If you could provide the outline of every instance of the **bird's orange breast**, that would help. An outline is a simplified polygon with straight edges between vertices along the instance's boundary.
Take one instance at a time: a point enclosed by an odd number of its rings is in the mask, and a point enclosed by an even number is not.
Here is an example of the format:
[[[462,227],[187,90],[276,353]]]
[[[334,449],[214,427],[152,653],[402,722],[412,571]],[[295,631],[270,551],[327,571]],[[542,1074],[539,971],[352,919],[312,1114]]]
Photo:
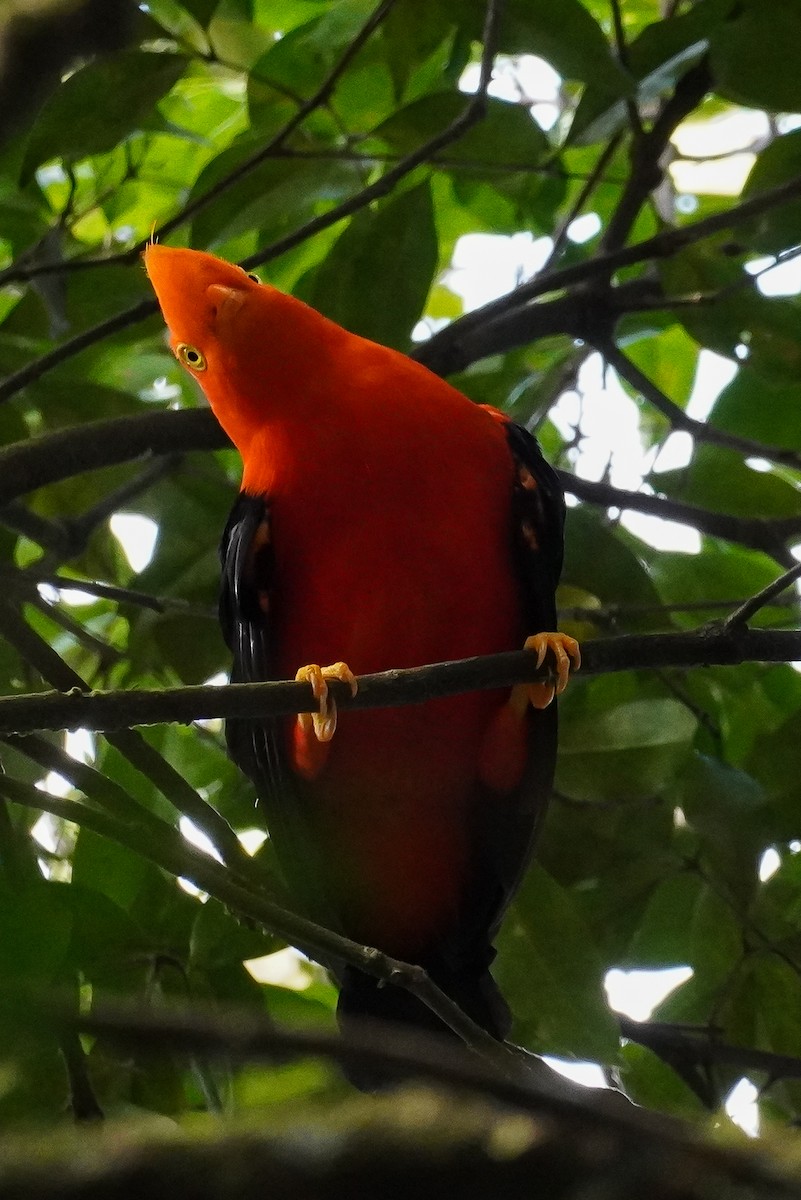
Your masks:
[[[280,675],[291,678],[300,665],[344,660],[356,674],[492,653],[519,646],[524,630],[511,556],[512,467],[501,427],[476,408],[457,438],[449,427],[412,420],[408,426],[399,420],[395,438],[364,450],[357,461],[314,451],[315,466],[299,486],[282,487],[280,469],[275,477],[272,512],[277,587],[272,610]],[[325,767],[311,788],[314,822],[335,901],[349,935],[397,954],[414,957],[456,919],[470,856],[471,805],[475,804],[478,756],[484,731],[505,697],[480,692],[398,709],[342,712]],[[399,438],[405,438],[405,453],[397,454]],[[287,722],[287,744],[291,753],[291,722]]]

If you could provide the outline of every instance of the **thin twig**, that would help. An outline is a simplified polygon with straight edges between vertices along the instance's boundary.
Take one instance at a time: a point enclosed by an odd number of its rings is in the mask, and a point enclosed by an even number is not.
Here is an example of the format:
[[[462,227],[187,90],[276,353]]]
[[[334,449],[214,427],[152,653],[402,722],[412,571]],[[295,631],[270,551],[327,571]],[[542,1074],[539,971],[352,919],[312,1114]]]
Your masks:
[[[760,609],[769,604],[796,581],[801,575],[801,562],[799,562],[734,610],[723,622],[723,630],[730,631],[739,626],[745,626],[748,622]]]
[[[670,423],[672,428],[688,432],[697,439],[749,456],[762,457],[770,461],[801,469],[801,455],[794,451],[765,445],[752,439],[739,436],[692,418],[674,402],[630,359],[610,340],[598,343],[597,348],[604,358],[626,382],[641,393]]]
[[[190,879],[198,888],[219,900],[235,913],[258,924],[327,966],[339,962],[346,962],[389,984],[403,988],[415,995],[470,1046],[507,1071],[514,1060],[512,1053],[472,1021],[432,982],[421,968],[392,958],[374,949],[361,945],[280,906],[260,892],[252,891],[234,878],[227,868],[191,846],[174,830],[174,836],[155,839],[139,830],[135,825],[124,824],[108,814],[79,803],[54,797],[6,776],[0,776],[0,795],[13,803],[47,812],[90,829],[145,857],[173,875]]]
[[[301,105],[297,112],[266,145],[241,163],[216,184],[194,200],[187,203],[181,211],[162,225],[155,233],[156,238],[162,239],[191,219],[200,211],[269,158],[276,149],[280,148],[309,115],[322,106],[329,100],[342,76],[370,36],[380,25],[398,0],[382,0],[350,43],[338,61],[313,95]],[[145,243],[140,243],[128,253],[135,256],[145,247]]]
[[[178,811],[191,819],[209,838],[232,869],[239,870],[245,877],[253,873],[253,864],[227,821],[192,788],[182,775],[136,731],[121,725],[106,735],[106,740],[155,786]],[[0,633],[46,681],[74,698],[90,693],[86,682],[8,605],[0,605]],[[23,732],[6,727],[5,732]]]
[[[447,127],[399,161],[397,165],[359,193],[310,221],[294,232],[242,260],[240,265],[248,271],[275,258],[307,240],[311,237],[364,207],[369,203],[388,194],[400,180],[437,154],[440,150],[456,141],[483,118],[486,113],[500,17],[501,0],[488,0],[482,37],[483,42],[478,86],[461,113]]]
[[[801,173],[783,184],[694,223],[665,231],[645,240],[604,253],[600,253],[587,260],[543,273],[520,285],[511,292],[466,314],[433,336],[413,355],[441,374],[447,374],[454,368],[450,365],[455,356],[460,363],[474,361],[464,356],[471,332],[488,321],[501,318],[543,295],[594,279],[608,277],[621,268],[649,260],[668,257],[691,245],[801,197]]]
[[[569,210],[559,222],[553,233],[553,243],[551,251],[542,268],[540,273],[548,273],[560,258],[568,239],[568,231],[573,222],[581,213],[585,205],[603,178],[606,168],[616,153],[622,139],[622,134],[617,133],[609,141],[601,153],[592,172],[589,174]]]
[[[481,119],[486,110],[487,90],[491,77],[499,18],[500,0],[488,0],[484,27],[479,89],[470,99],[462,113],[448,127],[405,158],[375,183],[340,205],[308,223],[295,233],[243,260],[241,264],[245,269],[251,269],[275,257],[391,191],[397,182],[442,148],[456,140]],[[49,371],[95,343],[155,313],[158,307],[155,300],[146,300],[83,332],[10,375],[0,383],[0,402],[8,400],[24,387],[40,378]],[[162,234],[173,228],[168,224],[162,228]]]
[[[147,609],[160,614],[173,612],[186,616],[194,616],[213,619],[217,616],[214,608],[194,604],[181,597],[160,596],[100,581],[79,579],[56,573],[41,572],[32,567],[24,569],[0,564],[0,578],[12,587],[21,586],[29,593],[44,585],[59,592],[73,592]]]
[[[95,692],[73,691],[0,697],[0,732],[86,728],[105,732],[164,722],[188,724],[205,718],[262,719],[315,711],[319,706],[308,683],[280,682],[233,684],[223,687],[201,685],[152,690]],[[712,665],[734,665],[745,662],[788,662],[801,660],[801,631],[722,629],[717,625],[690,632],[631,635],[589,641],[582,646],[582,675],[676,667],[693,668]],[[537,669],[534,653],[512,650],[501,654],[360,676],[358,694],[351,698],[349,685],[332,682],[331,692],[341,710],[404,706],[477,690],[496,689],[550,677],[548,663]]]

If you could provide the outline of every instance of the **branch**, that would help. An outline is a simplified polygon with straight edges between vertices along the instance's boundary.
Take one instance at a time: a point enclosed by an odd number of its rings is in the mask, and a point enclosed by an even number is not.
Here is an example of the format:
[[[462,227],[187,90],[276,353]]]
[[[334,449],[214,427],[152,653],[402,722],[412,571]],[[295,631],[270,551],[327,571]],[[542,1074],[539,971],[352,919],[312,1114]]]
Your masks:
[[[479,89],[467,104],[461,115],[444,130],[404,159],[372,185],[304,226],[293,234],[241,261],[244,269],[251,269],[277,256],[391,191],[397,182],[445,146],[455,141],[484,116],[499,19],[500,0],[488,0],[485,20]],[[156,300],[146,300],[87,330],[8,376],[0,385],[0,402],[5,401],[52,369],[100,340],[133,324],[156,312],[158,308]],[[203,198],[199,197],[197,202],[183,211],[181,222],[188,212],[194,213]],[[169,232],[176,224],[168,222],[162,229],[162,233]],[[241,176],[235,172],[227,178],[229,182]]]
[[[714,1030],[673,1025],[659,1022],[640,1022],[621,1016],[619,1021],[622,1037],[650,1049],[672,1066],[677,1057],[700,1066],[729,1065],[748,1073],[752,1071],[766,1074],[771,1082],[783,1079],[801,1078],[801,1061],[798,1057],[733,1045],[718,1040]]]
[[[792,450],[768,446],[760,442],[733,434],[692,418],[663,392],[640,368],[621,351],[613,341],[604,339],[597,342],[596,347],[610,366],[631,386],[638,391],[669,421],[672,428],[688,432],[696,439],[731,450],[747,456],[762,457],[773,462],[801,469],[801,455]]]
[[[299,105],[298,110],[284,126],[265,146],[237,165],[232,171],[204,193],[188,203],[175,215],[153,231],[153,240],[162,239],[188,221],[279,150],[296,129],[316,110],[327,103],[341,77],[370,36],[381,24],[398,0],[382,0],[313,95]],[[69,260],[65,263],[39,264],[26,268],[15,264],[0,273],[0,286],[16,281],[21,281],[42,274],[134,263],[152,239],[148,238],[115,255]]]
[[[0,506],[39,487],[105,466],[110,466],[153,455],[169,455],[177,451],[216,450],[231,445],[209,409],[191,410],[161,411],[86,423],[0,449]]]
[[[13,803],[51,814],[90,829],[146,858],[174,876],[187,878],[245,920],[252,921],[327,967],[339,962],[347,963],[389,984],[403,988],[417,997],[472,1049],[492,1062],[507,1075],[521,1061],[512,1048],[500,1043],[463,1013],[460,1008],[433,983],[422,968],[392,958],[379,951],[359,944],[277,904],[261,891],[255,891],[235,878],[228,868],[189,845],[176,829],[156,840],[137,827],[80,803],[54,797],[6,776],[0,776],[0,795]]]
[[[185,724],[209,718],[242,719],[275,718],[319,709],[309,683],[281,682],[180,687],[157,690],[87,692],[80,690],[0,697],[0,733],[86,728],[98,731],[122,730],[132,726],[172,722]],[[582,646],[582,675],[592,675],[630,670],[730,665],[746,662],[788,662],[801,660],[801,631],[725,629],[719,624],[688,633],[629,635],[590,641]],[[334,680],[329,687],[338,707],[356,709],[404,706],[478,690],[494,689],[550,678],[548,663],[537,669],[534,652],[514,651],[493,655],[360,676],[357,695],[351,698],[349,686]]]
[[[796,581],[801,575],[801,563],[796,563],[776,580],[736,608],[723,622],[724,629],[731,630],[739,626],[743,628],[758,611],[772,602]],[[799,598],[796,592],[796,603]]]
[[[560,470],[558,473],[565,491],[588,503],[644,513],[690,525],[705,534],[731,541],[768,554],[784,566],[796,562],[786,544],[789,539],[796,539],[801,531],[801,516],[776,518],[744,517],[715,512],[686,502],[648,493],[616,488],[606,482],[586,480]]]
[[[240,264],[246,271],[259,266],[281,255],[344,218],[360,210],[373,201],[388,194],[400,180],[461,137],[485,116],[497,38],[502,0],[488,0],[485,13],[478,87],[462,112],[451,124],[401,160],[389,171],[359,193],[310,221],[294,232],[242,260]]]
[[[175,768],[136,731],[118,725],[115,731],[109,731],[105,739],[138,771],[147,778],[178,812],[188,816],[209,838],[232,869],[246,877],[253,874],[254,867],[231,827],[213,806],[209,805]],[[89,691],[87,684],[44,640],[37,635],[19,614],[7,605],[0,605],[0,634],[46,681],[74,698]],[[8,729],[4,732],[20,732]]]
[[[631,157],[632,167],[618,203],[613,213],[601,242],[601,252],[611,252],[624,245],[647,198],[663,179],[660,161],[675,129],[701,102],[711,83],[708,60],[704,58],[686,73],[679,81],[672,96],[666,101],[649,132],[642,132],[638,117],[634,127],[634,138]],[[617,5],[614,12],[619,15]]]
[[[101,467],[115,465],[146,456],[221,449],[231,445],[209,408],[158,412],[91,422],[0,449],[0,506],[9,504],[21,495],[47,485]],[[712,536],[724,538],[768,553],[786,566],[786,540],[801,532],[801,518],[748,518],[713,512],[677,500],[615,488],[605,483],[585,480],[563,471],[559,473],[565,489],[578,498],[597,505],[640,511],[689,524]],[[56,586],[68,586],[65,580]]]
[[[182,615],[216,619],[216,611],[212,606],[204,607],[179,597],[160,596],[100,581],[90,580],[53,573],[41,572],[35,568],[8,567],[0,562],[0,581],[4,581],[9,587],[19,587],[29,593],[37,592],[39,587],[44,585],[59,592],[72,592],[142,608],[158,613],[178,613]]]
[[[653,259],[669,257],[688,246],[801,197],[801,174],[779,186],[761,193],[749,200],[686,226],[671,229],[637,243],[606,253],[600,253],[585,261],[542,273],[518,287],[513,291],[466,314],[436,334],[416,350],[413,356],[439,374],[446,375],[477,360],[478,356],[472,352],[470,338],[474,331],[490,321],[497,321],[543,295],[594,279],[608,277],[621,268]]]

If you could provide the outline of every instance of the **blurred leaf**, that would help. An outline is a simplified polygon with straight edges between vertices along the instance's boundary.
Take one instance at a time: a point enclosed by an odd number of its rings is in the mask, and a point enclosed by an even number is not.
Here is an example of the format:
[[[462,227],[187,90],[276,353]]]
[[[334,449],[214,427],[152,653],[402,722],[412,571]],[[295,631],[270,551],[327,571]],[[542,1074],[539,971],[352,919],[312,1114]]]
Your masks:
[[[365,210],[354,217],[323,263],[303,285],[299,294],[314,307],[353,332],[389,346],[400,348],[408,346],[413,327],[421,315],[438,260],[438,250],[430,189],[427,183],[422,183],[372,210]],[[386,290],[391,280],[392,305],[386,303]]]
[[[674,778],[685,762],[696,730],[696,719],[685,706],[672,699],[637,700],[612,708],[607,712],[562,722],[556,784],[558,790],[577,800],[624,800],[651,797],[662,791]]]
[[[698,877],[688,870],[671,875],[658,884],[649,898],[627,952],[620,965],[626,968],[663,968],[682,964],[687,955],[687,931],[697,904],[702,884]]]
[[[747,105],[777,111],[798,111],[801,107],[801,82],[795,72],[776,70],[776,64],[783,61],[787,46],[797,44],[801,38],[801,11],[797,4],[779,0],[740,0],[729,19],[713,32],[711,43],[711,63],[718,90],[726,97]],[[754,46],[759,46],[759,53],[754,53]]]
[[[759,153],[741,194],[744,201],[797,177],[801,171],[801,130],[794,130],[773,140]],[[744,226],[738,227],[738,235],[744,234],[754,248],[769,254],[779,252],[794,243],[801,220],[801,200],[795,200],[772,208]]]
[[[506,918],[498,944],[498,957],[495,973],[515,1016],[514,1038],[533,1049],[547,1048],[552,1053],[613,1063],[617,1056],[618,1034],[616,1021],[607,1007],[603,985],[603,970],[593,940],[569,891],[559,886],[540,866],[531,868]]]
[[[0,884],[0,978],[6,983],[23,983],[30,987],[51,985],[61,973],[68,961],[73,920],[69,905],[69,890],[66,886],[41,880],[26,887],[13,889],[6,884]]]
[[[151,113],[155,104],[175,83],[186,68],[187,59],[173,54],[126,51],[90,62],[68,77],[46,103],[33,128],[27,147],[21,175],[22,184],[28,183],[39,164],[57,157],[72,161],[112,149],[121,138],[141,127]]]
[[[550,149],[548,140],[524,108],[490,97],[486,116],[441,153],[450,162],[478,167],[494,164],[531,170]],[[406,105],[372,131],[371,138],[379,139],[399,154],[408,154],[447,128],[464,112],[469,99],[458,93],[448,91],[425,96]]]
[[[801,495],[795,486],[769,471],[758,471],[746,466],[741,454],[718,446],[702,445],[695,452],[691,463],[688,467],[656,474],[651,477],[652,484],[667,496],[713,511],[748,517],[786,517],[801,514]]]
[[[642,562],[633,548],[635,544],[620,528],[613,530],[600,514],[587,505],[568,509],[566,529],[563,582],[579,587],[607,603],[641,605],[659,603],[659,596]]]
[[[718,396],[711,413],[711,421],[715,426],[728,432],[762,441],[768,446],[795,449],[798,443],[799,415],[801,408],[801,385],[790,381],[767,380],[746,364]]]
[[[259,929],[251,928],[236,918],[217,901],[209,900],[200,909],[193,925],[190,941],[190,963],[193,968],[210,971],[235,964],[241,964],[244,960],[269,954],[282,947],[282,943]]]
[[[508,53],[535,52],[549,62],[563,77],[595,83],[613,96],[627,95],[632,91],[632,80],[613,56],[608,41],[602,30],[579,0],[561,0],[558,6],[547,0],[511,0],[505,9],[500,36],[501,47]]]

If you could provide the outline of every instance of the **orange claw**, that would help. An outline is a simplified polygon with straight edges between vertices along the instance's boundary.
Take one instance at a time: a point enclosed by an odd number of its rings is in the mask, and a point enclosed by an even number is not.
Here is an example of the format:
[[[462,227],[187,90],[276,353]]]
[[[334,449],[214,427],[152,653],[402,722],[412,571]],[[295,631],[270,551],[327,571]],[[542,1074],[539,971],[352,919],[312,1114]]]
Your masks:
[[[566,688],[571,669],[578,670],[581,664],[580,648],[576,640],[562,633],[554,632],[537,634],[527,638],[524,644],[524,649],[537,653],[537,667],[542,665],[549,651],[555,659],[556,677],[555,682],[540,682],[524,685],[528,699],[534,708],[545,709],[556,695],[562,694]]]
[[[336,702],[329,695],[328,680],[335,679],[349,684],[352,696],[356,695],[358,688],[357,679],[345,662],[338,662],[324,668],[312,663],[297,670],[295,680],[310,683],[315,698],[319,704],[319,712],[298,714],[298,723],[301,733],[307,737],[313,733],[317,741],[322,743],[329,742],[333,737],[337,722]]]

